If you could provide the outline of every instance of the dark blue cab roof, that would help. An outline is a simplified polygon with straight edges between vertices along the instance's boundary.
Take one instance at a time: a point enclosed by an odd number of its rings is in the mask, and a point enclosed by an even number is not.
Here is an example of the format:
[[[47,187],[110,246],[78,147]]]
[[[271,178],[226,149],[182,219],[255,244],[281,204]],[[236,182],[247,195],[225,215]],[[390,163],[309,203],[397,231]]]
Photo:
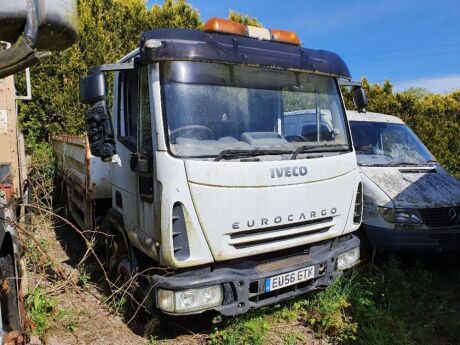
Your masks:
[[[344,78],[352,79],[347,66],[340,56],[332,52],[321,50],[314,50],[295,45],[270,41],[265,41],[247,37],[213,33],[187,29],[156,29],[151,31],[147,31],[142,34],[140,42],[141,62],[147,64],[155,61],[176,60],[200,61],[248,65],[274,68],[300,70],[322,73]],[[155,49],[144,49],[144,43],[150,39],[162,41],[162,46]]]

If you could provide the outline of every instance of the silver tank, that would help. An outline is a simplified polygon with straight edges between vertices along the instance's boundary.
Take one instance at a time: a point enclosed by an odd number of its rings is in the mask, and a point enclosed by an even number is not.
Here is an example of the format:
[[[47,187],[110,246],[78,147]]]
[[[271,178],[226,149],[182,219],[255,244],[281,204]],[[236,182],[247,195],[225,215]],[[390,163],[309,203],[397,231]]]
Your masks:
[[[67,48],[75,42],[77,38],[77,13],[76,0],[35,0],[38,6],[39,20],[38,40],[35,48],[39,50],[62,50]],[[0,0],[0,40],[14,43],[23,32],[28,11],[27,2],[32,0]]]

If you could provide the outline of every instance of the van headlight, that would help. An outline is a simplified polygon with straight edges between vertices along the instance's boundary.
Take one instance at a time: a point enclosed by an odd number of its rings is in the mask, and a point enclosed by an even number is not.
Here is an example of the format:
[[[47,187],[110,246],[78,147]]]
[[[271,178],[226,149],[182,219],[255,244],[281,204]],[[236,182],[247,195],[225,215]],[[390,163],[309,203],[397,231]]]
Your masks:
[[[168,312],[183,313],[208,309],[222,304],[223,297],[221,285],[216,285],[214,286],[196,289],[190,289],[178,291],[174,291],[162,289],[158,289],[157,294],[157,305],[159,309]]]
[[[417,209],[397,208],[389,208],[378,206],[381,215],[386,221],[391,223],[414,224],[423,224],[422,218],[420,213]]]
[[[356,247],[356,248],[338,255],[337,260],[337,270],[344,270],[349,268],[357,264],[359,260],[360,256],[360,247]]]

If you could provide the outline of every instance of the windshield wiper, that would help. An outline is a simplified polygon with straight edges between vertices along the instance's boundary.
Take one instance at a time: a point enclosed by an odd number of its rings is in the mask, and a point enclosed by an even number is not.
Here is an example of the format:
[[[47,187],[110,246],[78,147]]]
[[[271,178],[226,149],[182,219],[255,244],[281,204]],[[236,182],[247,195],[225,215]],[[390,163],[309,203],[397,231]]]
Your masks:
[[[414,162],[393,162],[389,163],[385,163],[381,165],[384,166],[395,167],[400,166],[402,167],[407,166],[423,166],[423,162],[416,163]]]
[[[348,148],[345,148],[343,144],[335,144],[333,145],[310,146],[301,146],[296,149],[293,153],[291,157],[291,160],[295,160],[299,154],[303,153],[312,152],[321,152],[342,151],[348,151]],[[344,148],[342,150],[338,150],[335,148],[340,147]]]
[[[257,149],[227,149],[222,151],[215,157],[214,161],[218,161],[224,158],[229,158],[250,157],[255,156],[266,155],[285,154],[293,152],[289,150],[279,150]]]

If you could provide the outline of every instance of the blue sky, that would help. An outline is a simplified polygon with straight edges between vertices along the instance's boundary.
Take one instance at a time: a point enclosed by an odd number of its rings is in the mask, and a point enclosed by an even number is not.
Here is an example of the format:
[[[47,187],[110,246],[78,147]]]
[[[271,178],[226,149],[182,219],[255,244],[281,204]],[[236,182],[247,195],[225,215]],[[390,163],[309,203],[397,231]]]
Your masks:
[[[264,0],[238,0],[234,1],[220,0],[188,0],[192,5],[198,9],[204,21],[213,16],[226,17],[230,8],[254,16],[268,28],[281,28],[297,32],[305,47],[330,50],[339,53],[347,63],[355,80],[365,75],[370,81],[380,83],[389,78],[397,91],[411,86],[427,88],[434,92],[447,92],[460,87],[460,0],[454,0],[367,0],[334,0],[324,1],[290,0],[279,1]],[[154,2],[150,0],[149,5]]]

